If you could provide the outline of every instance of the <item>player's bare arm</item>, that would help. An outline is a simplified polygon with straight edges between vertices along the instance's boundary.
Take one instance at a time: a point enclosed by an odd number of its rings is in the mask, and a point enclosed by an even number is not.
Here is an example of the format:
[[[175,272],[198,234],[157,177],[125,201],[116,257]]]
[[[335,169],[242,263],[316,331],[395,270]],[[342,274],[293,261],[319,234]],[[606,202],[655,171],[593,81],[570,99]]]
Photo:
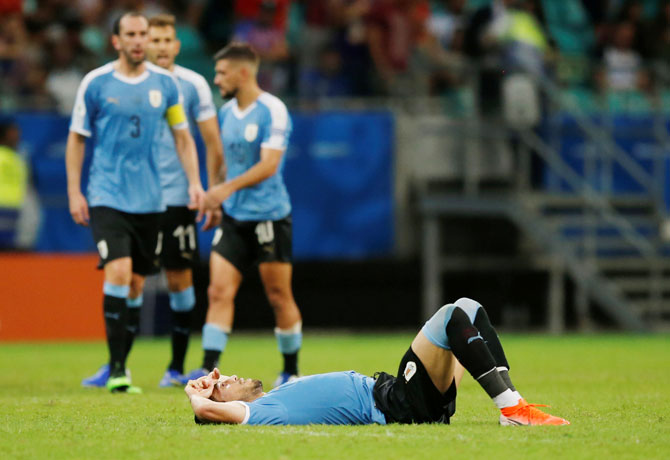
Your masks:
[[[195,416],[200,420],[209,422],[220,423],[239,424],[243,422],[246,414],[245,406],[238,402],[216,402],[209,399],[205,395],[208,391],[199,389],[187,385],[185,391],[189,397],[190,402]],[[209,390],[210,395],[212,390]]]
[[[205,209],[212,209],[216,208],[232,194],[241,189],[255,185],[267,179],[276,173],[285,150],[266,148],[262,148],[260,154],[260,160],[248,170],[239,176],[209,189],[207,193],[205,204]]]
[[[206,162],[208,178],[208,188],[210,189],[217,184],[225,181],[226,174],[225,163],[223,157],[223,149],[221,141],[218,121],[216,116],[198,123],[199,130],[204,142],[206,149]],[[222,215],[220,207],[216,207],[218,208],[207,214],[202,230],[206,230],[217,227],[220,223]]]
[[[85,137],[77,132],[70,131],[68,137],[66,149],[66,161],[67,183],[68,198],[70,214],[75,222],[80,225],[88,226],[89,217],[88,204],[81,190],[81,175],[85,152]]]
[[[191,202],[189,205],[192,209],[201,209],[205,194],[201,184],[199,173],[197,157],[195,144],[191,135],[187,128],[179,129],[172,128],[176,149],[185,172],[189,183],[189,195]]]

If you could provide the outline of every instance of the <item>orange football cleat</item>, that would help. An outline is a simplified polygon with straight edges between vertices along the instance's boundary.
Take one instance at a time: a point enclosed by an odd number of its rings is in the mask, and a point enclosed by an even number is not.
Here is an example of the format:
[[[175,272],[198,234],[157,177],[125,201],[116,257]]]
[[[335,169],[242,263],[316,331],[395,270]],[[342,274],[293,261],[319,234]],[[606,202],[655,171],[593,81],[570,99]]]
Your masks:
[[[536,407],[549,407],[545,405],[533,404],[527,403],[522,397],[517,405],[501,409],[500,424],[504,426],[521,425],[569,425],[570,422],[562,418],[550,415],[541,411]]]

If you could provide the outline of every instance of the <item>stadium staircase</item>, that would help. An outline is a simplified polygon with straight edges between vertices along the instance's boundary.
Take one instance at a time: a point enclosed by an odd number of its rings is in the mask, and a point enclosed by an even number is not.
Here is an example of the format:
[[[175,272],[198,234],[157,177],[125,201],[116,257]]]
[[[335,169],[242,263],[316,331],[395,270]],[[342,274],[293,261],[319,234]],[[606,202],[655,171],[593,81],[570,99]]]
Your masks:
[[[589,140],[598,146],[597,158],[584,160],[584,170],[578,171],[542,138],[530,129],[515,130],[514,136],[526,152],[534,152],[563,184],[562,192],[537,191],[526,188],[488,193],[483,188],[474,193],[445,193],[423,192],[419,199],[423,219],[422,258],[424,265],[423,316],[428,317],[442,296],[441,275],[452,266],[511,268],[519,264],[548,271],[549,277],[547,327],[551,332],[560,333],[565,329],[566,305],[564,280],[566,275],[572,280],[576,288],[574,303],[579,330],[588,330],[594,326],[592,320],[595,307],[620,328],[633,331],[666,330],[670,327],[670,231],[662,195],[662,173],[645,170],[614,142],[612,136],[572,107],[572,114]],[[441,250],[440,219],[464,215],[473,216],[503,217],[514,223],[524,237],[515,257],[470,257],[462,260]],[[615,193],[602,183],[603,164],[617,165],[642,188],[640,193]],[[550,98],[559,93],[551,88],[544,88]],[[565,105],[566,110],[570,101],[555,101]]]

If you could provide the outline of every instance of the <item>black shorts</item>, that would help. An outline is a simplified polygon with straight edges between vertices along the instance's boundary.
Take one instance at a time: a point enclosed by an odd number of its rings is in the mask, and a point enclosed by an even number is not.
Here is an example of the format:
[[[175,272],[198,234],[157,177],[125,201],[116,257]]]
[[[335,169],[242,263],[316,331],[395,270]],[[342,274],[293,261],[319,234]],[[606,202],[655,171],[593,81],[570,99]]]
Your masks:
[[[292,263],[292,221],[291,216],[275,221],[238,221],[224,213],[220,228],[216,232],[213,240],[212,249],[226,259],[242,272],[249,267],[263,262],[281,262]]]
[[[384,413],[387,423],[449,423],[450,418],[455,412],[456,386],[454,380],[444,395],[440,392],[433,383],[425,367],[410,347],[400,362],[398,373],[396,377],[383,372],[375,374],[376,382],[372,392],[377,407]]]
[[[160,263],[163,268],[170,270],[180,270],[192,267],[198,253],[197,249],[198,245],[196,222],[195,223],[196,212],[189,209],[185,206],[168,206],[167,210],[161,214],[160,231],[162,235],[161,240]]]
[[[100,258],[98,268],[102,268],[107,263],[113,260],[125,257],[132,257],[132,272],[145,276],[156,272],[159,268],[158,252],[160,252],[159,237],[160,213],[133,214],[120,211],[112,208],[99,206],[90,208],[90,225]]]

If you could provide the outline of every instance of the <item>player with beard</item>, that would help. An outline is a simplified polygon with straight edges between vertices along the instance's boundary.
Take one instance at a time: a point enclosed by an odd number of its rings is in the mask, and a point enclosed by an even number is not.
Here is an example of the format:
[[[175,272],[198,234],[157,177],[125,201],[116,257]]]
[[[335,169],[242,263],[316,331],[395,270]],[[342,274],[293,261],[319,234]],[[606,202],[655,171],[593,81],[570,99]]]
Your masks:
[[[156,270],[161,247],[159,231],[160,214],[165,210],[160,181],[158,151],[155,147],[156,130],[161,128],[163,120],[167,120],[174,138],[177,153],[187,177],[190,206],[200,208],[204,195],[199,175],[195,145],[189,131],[178,84],[170,72],[144,61],[148,35],[148,20],[139,13],[131,12],[123,15],[114,23],[112,43],[118,54],[118,59],[88,73],[80,84],[73,111],[66,151],[69,207],[73,220],[78,224],[86,226],[90,224],[100,257],[99,267],[104,269],[103,308],[110,362],[101,367],[96,374],[82,381],[83,386],[106,386],[111,392],[140,392],[132,384],[124,366],[135,335],[134,321],[128,322],[129,313],[141,298],[146,276]],[[93,152],[86,198],[81,192],[81,177],[86,138],[92,139]]]
[[[218,368],[207,376],[188,382],[186,389],[197,423],[222,423],[260,425],[298,425],[317,424],[350,425],[400,423],[448,423],[455,412],[455,402],[458,385],[462,376],[461,365],[472,375],[499,410],[499,424],[504,425],[569,425],[567,420],[543,412],[534,404],[528,404],[515,387],[509,374],[510,367],[498,337],[482,305],[468,298],[462,298],[453,303],[443,306],[423,326],[400,361],[397,377],[381,372],[372,378],[353,371],[328,373],[302,377],[264,394],[260,381],[220,375]]]
[[[169,302],[172,313],[172,327],[171,340],[172,358],[159,384],[159,387],[182,386],[184,361],[189,339],[191,316],[196,300],[193,286],[192,267],[197,255],[197,236],[195,211],[189,209],[188,180],[175,152],[175,141],[165,120],[160,130],[157,145],[159,150],[161,182],[164,200],[167,207],[161,218],[162,248],[160,259],[167,278]],[[226,174],[222,169],[223,153],[216,111],[209,86],[204,78],[195,72],[174,63],[180,49],[180,43],[176,36],[174,15],[162,14],[149,19],[149,39],[147,55],[149,61],[171,72],[179,83],[184,99],[183,104],[191,130],[199,129],[206,148],[206,159],[209,187],[219,182]],[[213,219],[206,219],[203,230],[218,227],[221,217],[221,210],[217,209]]]
[[[260,89],[257,82],[259,58],[251,46],[241,43],[231,43],[215,55],[215,80],[222,97],[232,99],[220,109],[219,115],[228,180],[211,188],[207,196],[210,210],[217,210],[223,202],[224,214],[221,225],[215,234],[210,261],[209,307],[203,331],[204,357],[202,367],[186,376],[191,379],[205,375],[215,367],[233,326],[234,300],[246,269],[257,265],[266,295],[275,315],[276,325],[275,332],[279,350],[284,360],[284,367],[274,385],[279,385],[296,377],[298,373],[298,354],[302,340],[302,319],[292,293],[292,229],[290,200],[283,180],[282,173],[291,127],[291,121],[285,106],[278,98]]]

